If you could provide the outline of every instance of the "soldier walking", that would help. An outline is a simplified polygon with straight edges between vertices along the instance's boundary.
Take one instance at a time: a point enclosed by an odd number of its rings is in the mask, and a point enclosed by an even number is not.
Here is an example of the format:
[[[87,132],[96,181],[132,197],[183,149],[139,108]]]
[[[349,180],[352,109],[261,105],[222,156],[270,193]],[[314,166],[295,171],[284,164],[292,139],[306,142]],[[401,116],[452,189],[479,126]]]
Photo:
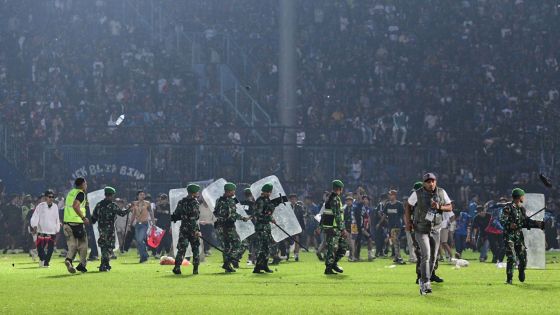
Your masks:
[[[99,267],[100,272],[111,271],[110,260],[112,251],[115,245],[115,220],[116,216],[124,216],[128,214],[130,210],[129,209],[123,210],[113,201],[114,195],[116,194],[116,190],[112,187],[108,186],[104,188],[105,199],[99,202],[94,209],[92,216],[92,222],[94,225],[97,221],[99,233],[98,244],[101,250],[101,263]]]
[[[200,216],[198,197],[201,186],[194,184],[187,185],[188,196],[179,201],[175,210],[170,219],[174,222],[180,220],[181,222],[179,238],[177,244],[177,253],[175,259],[175,266],[172,272],[177,275],[181,275],[181,266],[188,244],[191,245],[192,252],[193,274],[198,274],[198,270],[200,259],[199,254],[200,238],[201,234],[198,220]]]

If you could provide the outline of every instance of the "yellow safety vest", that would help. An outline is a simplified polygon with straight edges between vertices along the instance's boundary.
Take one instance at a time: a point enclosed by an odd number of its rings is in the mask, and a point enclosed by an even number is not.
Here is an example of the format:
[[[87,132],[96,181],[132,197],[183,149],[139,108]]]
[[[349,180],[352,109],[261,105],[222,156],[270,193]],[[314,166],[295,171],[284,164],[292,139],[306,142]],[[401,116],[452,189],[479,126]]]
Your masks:
[[[64,217],[64,222],[73,223],[83,223],[83,221],[79,215],[74,211],[73,204],[77,196],[80,192],[84,192],[84,201],[80,203],[80,210],[81,214],[85,217],[86,213],[86,209],[85,207],[86,203],[86,199],[85,192],[79,189],[73,188],[68,194],[65,200]]]

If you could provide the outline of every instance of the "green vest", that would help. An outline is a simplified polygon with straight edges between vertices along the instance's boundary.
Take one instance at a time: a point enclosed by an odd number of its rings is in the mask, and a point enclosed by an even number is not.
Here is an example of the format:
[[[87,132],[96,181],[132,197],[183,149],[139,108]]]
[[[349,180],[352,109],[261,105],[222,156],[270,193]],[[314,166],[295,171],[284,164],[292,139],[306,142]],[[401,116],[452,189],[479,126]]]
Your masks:
[[[417,198],[417,202],[414,208],[414,227],[415,231],[422,233],[430,233],[432,229],[437,229],[441,225],[442,219],[442,215],[441,211],[437,211],[433,221],[426,220],[426,216],[429,211],[431,207],[431,202],[434,197],[436,197],[440,205],[445,205],[443,189],[437,187],[435,193],[428,192],[422,187],[416,191]]]
[[[73,204],[78,194],[83,191],[74,187],[68,194],[65,200],[64,217],[64,222],[75,223],[84,223],[80,216],[77,215],[73,207]],[[80,209],[81,213],[85,218],[86,212],[86,207],[85,209],[86,201],[86,196],[84,196],[84,201],[80,205]],[[85,195],[85,191],[84,194]]]

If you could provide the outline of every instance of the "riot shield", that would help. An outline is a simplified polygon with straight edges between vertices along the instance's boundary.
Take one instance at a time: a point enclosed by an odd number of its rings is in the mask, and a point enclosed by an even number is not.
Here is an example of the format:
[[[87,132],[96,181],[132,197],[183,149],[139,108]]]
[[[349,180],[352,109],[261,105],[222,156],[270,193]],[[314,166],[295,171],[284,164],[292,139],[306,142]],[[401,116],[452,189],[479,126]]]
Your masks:
[[[187,188],[179,188],[177,189],[171,189],[169,192],[170,212],[172,214],[175,210],[179,201],[184,198],[188,195]],[[172,247],[173,255],[176,256],[176,249],[179,236],[179,232],[181,221],[171,222],[172,242]],[[209,180],[205,181],[192,182],[199,185],[203,188],[210,184],[213,180]],[[192,257],[192,250],[189,244],[185,256],[188,257]],[[200,206],[201,216],[203,211],[207,211],[207,208]],[[203,247],[202,240],[201,241],[200,251],[203,252]],[[201,261],[203,256],[201,255]]]
[[[285,202],[276,207],[273,216],[277,224],[292,236],[301,233],[302,229],[289,203]],[[260,196],[262,186],[267,183],[270,183],[274,186],[271,194],[270,199],[274,199],[283,196],[287,196],[278,178],[274,175],[272,175],[259,180],[251,185],[250,189],[254,197]],[[275,242],[279,242],[289,237],[275,225],[271,223],[272,227],[272,236]]]
[[[87,194],[87,198],[91,215],[92,215],[96,205],[105,198],[104,192],[104,188],[100,190],[94,191]],[[98,223],[96,223],[92,225],[92,226],[94,233],[95,242],[100,256],[101,252],[98,242],[99,234]],[[115,248],[119,248],[118,238],[116,236],[115,239]],[[116,232],[115,230],[115,235],[117,235]]]
[[[206,187],[202,192],[202,196],[210,211],[213,212],[215,206],[216,200],[224,194],[224,186],[227,182],[225,179],[221,178]],[[240,238],[240,240],[243,240],[255,233],[254,224],[250,221],[245,222],[241,220],[235,221],[236,231]],[[246,210],[243,205],[238,203],[236,206],[236,212],[244,217],[248,217]]]
[[[529,229],[531,230],[523,229],[524,238],[527,251],[527,268],[541,269],[545,269],[545,235],[543,230],[536,228]],[[525,196],[525,200],[523,204],[526,209],[527,216],[529,216],[545,207],[545,198],[544,194],[528,193]],[[543,221],[544,217],[544,211],[543,211],[531,218],[532,219],[538,221]]]

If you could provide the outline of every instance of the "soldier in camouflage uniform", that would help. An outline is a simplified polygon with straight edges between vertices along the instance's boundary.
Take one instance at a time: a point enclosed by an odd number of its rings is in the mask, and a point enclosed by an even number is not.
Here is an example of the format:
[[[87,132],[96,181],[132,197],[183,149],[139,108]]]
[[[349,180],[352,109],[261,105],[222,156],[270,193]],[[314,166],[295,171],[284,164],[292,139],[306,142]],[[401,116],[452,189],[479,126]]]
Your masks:
[[[268,183],[261,188],[261,196],[256,200],[255,205],[254,217],[255,219],[255,233],[257,245],[257,261],[253,273],[260,273],[263,271],[270,273],[274,272],[268,268],[268,259],[270,255],[270,251],[273,240],[271,232],[271,223],[275,222],[272,216],[275,208],[274,204],[269,198],[273,188],[272,184]]]
[[[243,252],[243,248],[239,236],[236,231],[235,222],[237,220],[242,220],[246,221],[249,219],[243,217],[236,212],[236,204],[238,201],[234,198],[236,187],[236,185],[232,183],[228,183],[224,185],[224,195],[217,199],[214,211],[214,214],[216,218],[215,227],[216,232],[223,246],[223,263],[222,268],[228,273],[235,272],[235,268],[239,268],[239,261]]]
[[[345,230],[342,206],[342,202],[340,196],[343,190],[344,185],[342,181],[338,180],[333,180],[332,185],[333,189],[325,203],[325,209],[322,215],[320,225],[326,237],[326,241],[327,251],[325,259],[326,268],[324,273],[328,275],[336,273],[334,272],[342,273],[343,269],[336,263],[344,256],[348,247],[347,240],[347,231]]]
[[[115,244],[115,219],[117,215],[124,216],[128,214],[130,210],[129,209],[123,210],[115,203],[112,201],[116,191],[113,187],[104,187],[105,199],[99,202],[94,209],[92,216],[92,223],[98,222],[99,237],[98,244],[101,250],[101,263],[98,271],[103,272],[111,270],[110,262],[111,254]]]
[[[539,221],[535,221],[528,218],[526,214],[526,210],[523,206],[525,192],[519,188],[515,188],[512,192],[512,202],[505,205],[500,218],[500,222],[504,228],[503,237],[504,235],[505,249],[507,258],[506,277],[507,275],[506,284],[512,284],[513,272],[514,266],[517,257],[519,274],[518,277],[520,282],[525,282],[525,270],[527,262],[526,253],[526,248],[524,242],[523,228],[539,228],[544,229],[544,223]]]
[[[195,184],[191,184],[187,186],[188,196],[179,201],[171,217],[172,222],[181,221],[179,238],[177,244],[177,251],[175,259],[175,266],[172,271],[175,275],[181,275],[181,267],[188,244],[190,243],[192,252],[193,274],[198,274],[200,237],[201,235],[200,229],[198,221],[200,216],[198,197],[200,186]]]

